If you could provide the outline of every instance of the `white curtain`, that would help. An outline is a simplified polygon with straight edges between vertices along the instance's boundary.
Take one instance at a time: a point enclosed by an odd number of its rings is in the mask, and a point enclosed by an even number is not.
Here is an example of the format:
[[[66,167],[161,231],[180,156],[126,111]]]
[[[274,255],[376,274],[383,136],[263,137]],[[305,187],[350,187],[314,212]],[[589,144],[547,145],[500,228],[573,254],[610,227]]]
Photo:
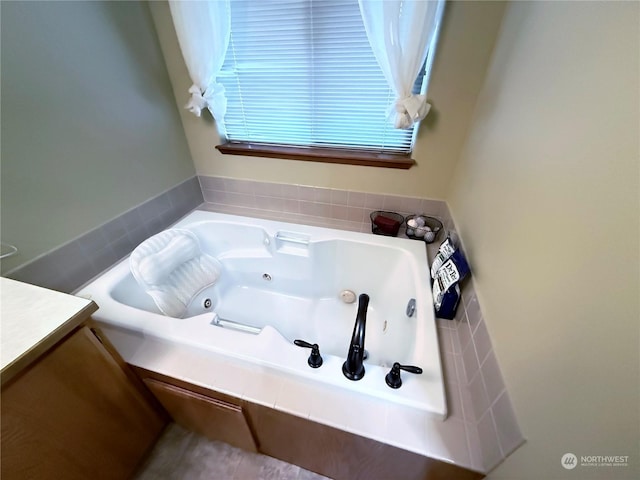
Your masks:
[[[200,0],[196,1],[176,0],[170,0],[169,4],[175,28],[182,53],[193,84],[189,89],[191,98],[185,107],[199,117],[203,108],[208,108],[217,122],[222,123],[226,112],[227,104],[224,86],[215,81],[223,65],[230,37],[230,9],[229,0]]]
[[[432,44],[444,6],[444,0],[359,0],[360,9],[369,42],[388,83],[396,95],[395,103],[390,107],[389,116],[395,128],[408,128],[425,117],[432,106],[426,101],[426,95],[412,95],[412,88],[420,70],[425,61],[429,48]]]

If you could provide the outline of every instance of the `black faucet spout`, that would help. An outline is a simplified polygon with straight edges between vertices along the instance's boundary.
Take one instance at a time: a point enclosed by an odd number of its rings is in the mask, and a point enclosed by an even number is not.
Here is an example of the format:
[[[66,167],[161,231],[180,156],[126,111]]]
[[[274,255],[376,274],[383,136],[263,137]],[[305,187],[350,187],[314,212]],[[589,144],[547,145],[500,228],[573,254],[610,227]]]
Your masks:
[[[366,316],[370,297],[366,294],[360,294],[359,299],[358,310],[347,357],[342,368],[343,374],[349,379],[355,381],[359,380],[365,375],[365,369],[363,363],[365,352],[364,344],[365,340]]]

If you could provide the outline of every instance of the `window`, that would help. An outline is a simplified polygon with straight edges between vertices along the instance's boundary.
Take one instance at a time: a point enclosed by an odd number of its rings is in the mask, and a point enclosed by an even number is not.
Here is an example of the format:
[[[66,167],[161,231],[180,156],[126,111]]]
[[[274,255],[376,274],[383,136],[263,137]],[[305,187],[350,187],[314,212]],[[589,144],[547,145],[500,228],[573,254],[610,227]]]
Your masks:
[[[231,3],[231,36],[224,64],[217,80],[225,86],[228,103],[222,132],[230,143],[248,143],[274,146],[336,148],[383,154],[410,154],[417,128],[396,130],[387,119],[387,110],[394,101],[394,95],[387,83],[368,42],[357,0],[277,0],[273,1],[235,0]],[[428,76],[423,68],[414,86],[414,93],[425,93]],[[430,66],[431,50],[425,65]]]

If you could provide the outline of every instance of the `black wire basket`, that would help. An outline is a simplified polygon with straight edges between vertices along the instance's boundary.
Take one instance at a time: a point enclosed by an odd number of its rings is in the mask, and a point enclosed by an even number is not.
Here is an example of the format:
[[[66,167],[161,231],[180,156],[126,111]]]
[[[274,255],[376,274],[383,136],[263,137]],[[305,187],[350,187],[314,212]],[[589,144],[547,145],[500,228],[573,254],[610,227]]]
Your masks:
[[[405,233],[408,238],[423,241],[427,243],[431,243],[435,241],[443,229],[443,225],[441,221],[436,218],[421,214],[407,216],[405,219],[407,225]]]
[[[400,228],[404,222],[404,217],[398,213],[385,211],[375,211],[370,214],[372,230],[374,234],[389,236],[397,236]]]

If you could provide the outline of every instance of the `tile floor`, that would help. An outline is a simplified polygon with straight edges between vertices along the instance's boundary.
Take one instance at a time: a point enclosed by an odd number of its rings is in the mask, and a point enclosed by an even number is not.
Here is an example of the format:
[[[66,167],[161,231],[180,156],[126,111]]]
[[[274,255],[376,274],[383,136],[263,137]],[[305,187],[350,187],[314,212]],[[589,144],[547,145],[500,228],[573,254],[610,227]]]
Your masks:
[[[250,453],[221,442],[209,440],[186,430],[172,423],[167,428],[137,475],[135,480],[305,480],[332,480],[328,478],[265,455]]]

